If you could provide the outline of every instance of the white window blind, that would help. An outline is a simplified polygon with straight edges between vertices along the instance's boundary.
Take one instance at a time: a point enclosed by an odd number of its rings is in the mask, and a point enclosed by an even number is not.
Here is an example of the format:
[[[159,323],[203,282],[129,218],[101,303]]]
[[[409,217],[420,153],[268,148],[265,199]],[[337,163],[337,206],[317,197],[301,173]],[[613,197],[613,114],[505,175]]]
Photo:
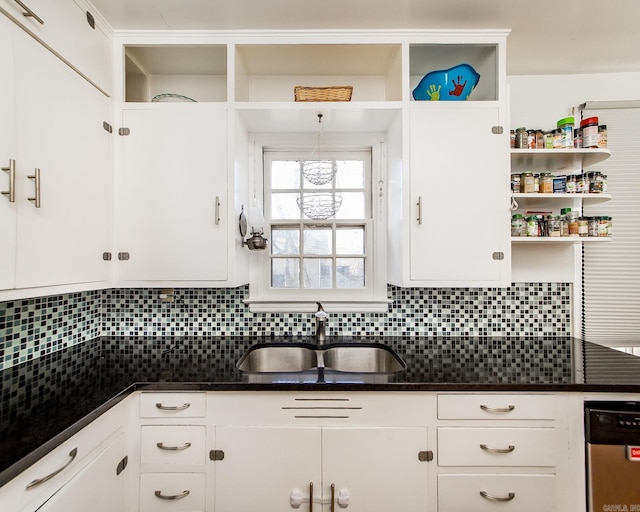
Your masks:
[[[612,154],[610,159],[588,169],[601,171],[608,176],[608,190],[613,200],[595,204],[586,203],[583,213],[588,216],[609,215],[613,220],[612,242],[599,244],[583,244],[583,306],[582,333],[583,339],[617,347],[640,343],[640,102],[611,103],[599,102],[591,107],[589,103],[584,105],[583,118],[597,116],[600,123],[608,126],[608,145]]]

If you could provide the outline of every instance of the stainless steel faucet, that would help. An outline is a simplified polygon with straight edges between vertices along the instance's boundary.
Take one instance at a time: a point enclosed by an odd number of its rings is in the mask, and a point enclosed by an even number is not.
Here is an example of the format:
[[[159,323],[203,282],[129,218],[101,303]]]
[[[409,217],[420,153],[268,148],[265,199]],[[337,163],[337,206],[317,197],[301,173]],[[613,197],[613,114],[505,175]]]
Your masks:
[[[319,345],[324,345],[326,338],[326,333],[325,324],[329,315],[324,311],[323,307],[319,301],[317,303],[318,308],[315,314],[316,322],[316,343]]]

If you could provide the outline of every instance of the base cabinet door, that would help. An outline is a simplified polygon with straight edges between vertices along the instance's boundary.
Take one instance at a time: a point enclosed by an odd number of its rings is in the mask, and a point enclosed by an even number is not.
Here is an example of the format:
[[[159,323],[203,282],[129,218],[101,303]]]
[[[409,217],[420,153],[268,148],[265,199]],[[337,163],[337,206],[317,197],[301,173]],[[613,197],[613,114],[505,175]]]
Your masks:
[[[323,428],[322,446],[323,450],[323,493],[331,499],[331,487],[334,486],[335,507],[323,510],[347,510],[351,512],[380,512],[397,511],[409,512],[428,511],[428,464],[426,460],[421,461],[420,453],[425,451],[427,446],[427,429],[419,427],[411,428],[369,428],[357,427],[331,428]]]
[[[37,510],[41,512],[118,512],[123,510],[124,479],[126,478],[126,469],[118,474],[118,467],[125,454],[124,435],[121,434],[73,478]]]

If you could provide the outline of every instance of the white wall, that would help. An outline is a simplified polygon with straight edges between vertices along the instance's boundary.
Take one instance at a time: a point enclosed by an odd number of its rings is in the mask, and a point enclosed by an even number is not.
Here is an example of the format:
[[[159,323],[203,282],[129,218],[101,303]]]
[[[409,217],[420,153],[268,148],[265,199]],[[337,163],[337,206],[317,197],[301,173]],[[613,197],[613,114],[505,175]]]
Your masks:
[[[640,72],[627,73],[575,75],[546,75],[508,76],[507,81],[510,87],[510,115],[511,129],[521,126],[532,128],[550,129],[555,127],[558,120],[569,115],[571,108],[588,101],[640,100]],[[567,246],[561,247],[547,245],[537,246],[534,251],[530,246],[515,245],[512,252],[512,282],[562,282],[579,283],[580,275],[579,260],[574,250]],[[606,119],[600,120],[606,125]]]

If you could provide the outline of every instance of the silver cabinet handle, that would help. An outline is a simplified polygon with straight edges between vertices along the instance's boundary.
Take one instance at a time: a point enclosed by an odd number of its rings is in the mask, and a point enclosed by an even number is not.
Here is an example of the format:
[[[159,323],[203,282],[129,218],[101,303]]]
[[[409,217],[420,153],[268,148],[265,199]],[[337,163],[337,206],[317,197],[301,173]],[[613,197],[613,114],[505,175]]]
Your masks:
[[[481,404],[480,407],[483,411],[495,413],[507,413],[512,411],[515,409],[515,405],[508,405],[507,407],[503,408],[495,408],[484,405]]]
[[[161,442],[160,442],[155,445],[160,449],[163,450],[175,451],[179,451],[187,449],[191,446],[191,442],[186,442],[184,445],[180,446],[166,446]]]
[[[9,191],[1,191],[2,195],[6,196],[11,203],[15,202],[15,160],[10,158],[8,167],[2,167],[1,170],[8,172],[9,176]]]
[[[309,512],[313,512],[313,482],[310,482],[309,487]]]
[[[417,220],[419,225],[422,225],[423,220],[422,209],[422,196],[419,196],[417,204],[418,208],[418,215]]]
[[[190,490],[186,490],[179,494],[175,495],[163,495],[161,490],[156,490],[154,494],[160,499],[165,500],[176,500],[184,498],[190,494]]]
[[[507,502],[513,500],[515,497],[515,493],[511,492],[509,492],[507,496],[499,497],[501,496],[495,496],[490,494],[485,491],[480,491],[480,495],[484,498],[491,501],[503,502]]]
[[[46,476],[45,477],[34,480],[27,485],[25,489],[29,490],[51,479],[64,470],[73,462],[77,455],[77,448],[73,448],[69,453],[69,459],[63,466]]]
[[[31,17],[39,23],[44,25],[44,22],[40,17],[36,15],[34,11],[32,10],[20,0],[14,0],[25,12],[22,14],[26,17]]]
[[[504,454],[513,452],[515,450],[515,446],[514,445],[510,445],[506,448],[493,448],[489,447],[485,444],[480,444],[480,448],[485,451],[492,453]]]
[[[33,202],[36,208],[41,208],[41,184],[40,169],[35,167],[33,175],[28,175],[27,178],[33,180],[34,180],[35,190],[35,196],[27,198],[29,201]]]
[[[216,196],[215,201],[215,212],[214,217],[215,215],[215,225],[219,225],[220,223],[220,207],[221,205],[219,196]]]
[[[177,406],[166,406],[161,403],[156,403],[156,408],[161,409],[159,410],[175,411],[179,411],[184,410],[190,407],[191,403],[185,403],[181,405]]]

